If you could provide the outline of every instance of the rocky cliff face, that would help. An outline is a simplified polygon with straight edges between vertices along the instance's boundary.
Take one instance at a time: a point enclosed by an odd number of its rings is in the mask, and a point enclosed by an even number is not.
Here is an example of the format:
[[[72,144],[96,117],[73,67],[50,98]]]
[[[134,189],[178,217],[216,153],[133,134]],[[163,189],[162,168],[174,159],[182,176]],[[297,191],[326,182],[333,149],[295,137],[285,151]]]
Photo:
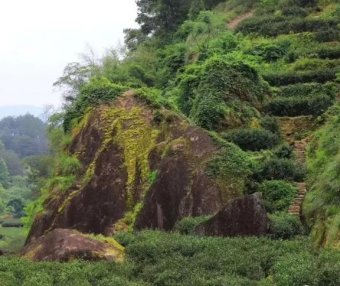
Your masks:
[[[69,150],[70,154],[77,157],[84,167],[76,182],[67,192],[52,191],[49,197],[44,204],[44,211],[37,216],[28,238],[29,242],[49,231],[58,228],[75,229],[85,233],[92,233],[109,235],[116,231],[129,227],[140,229],[147,228],[172,229],[177,221],[186,216],[194,216],[214,214],[231,199],[243,195],[244,177],[230,169],[230,176],[215,176],[208,173],[207,168],[223,150],[203,129],[190,125],[186,119],[171,111],[161,108],[155,109],[146,104],[132,92],[128,92],[109,105],[105,105],[89,110],[84,118],[73,130],[73,140]],[[228,179],[237,177],[237,183]]]

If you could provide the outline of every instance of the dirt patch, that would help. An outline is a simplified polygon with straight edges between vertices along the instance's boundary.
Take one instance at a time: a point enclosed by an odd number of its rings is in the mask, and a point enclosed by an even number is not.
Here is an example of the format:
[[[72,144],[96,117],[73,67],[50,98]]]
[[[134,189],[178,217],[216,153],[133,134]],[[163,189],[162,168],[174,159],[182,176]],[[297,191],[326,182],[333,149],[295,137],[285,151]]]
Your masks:
[[[236,29],[239,24],[243,21],[249,18],[253,17],[254,13],[254,11],[250,11],[246,13],[238,16],[232,20],[228,23],[227,27],[232,30]]]

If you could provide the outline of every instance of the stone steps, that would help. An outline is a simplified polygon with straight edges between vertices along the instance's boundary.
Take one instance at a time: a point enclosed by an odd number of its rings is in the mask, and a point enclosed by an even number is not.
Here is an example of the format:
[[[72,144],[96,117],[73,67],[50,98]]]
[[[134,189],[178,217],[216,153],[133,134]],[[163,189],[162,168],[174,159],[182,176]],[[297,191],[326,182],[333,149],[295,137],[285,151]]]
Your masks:
[[[297,189],[298,187],[298,192],[295,197],[290,206],[289,205],[288,213],[292,215],[294,215],[300,217],[302,213],[302,208],[303,202],[307,193],[307,189],[306,184],[305,182],[298,182],[300,183],[296,183]],[[294,148],[294,152],[296,156],[297,161],[302,165],[306,164],[305,163],[306,157],[306,148],[308,144],[309,140],[309,138],[305,138],[305,139],[295,141],[293,144]]]

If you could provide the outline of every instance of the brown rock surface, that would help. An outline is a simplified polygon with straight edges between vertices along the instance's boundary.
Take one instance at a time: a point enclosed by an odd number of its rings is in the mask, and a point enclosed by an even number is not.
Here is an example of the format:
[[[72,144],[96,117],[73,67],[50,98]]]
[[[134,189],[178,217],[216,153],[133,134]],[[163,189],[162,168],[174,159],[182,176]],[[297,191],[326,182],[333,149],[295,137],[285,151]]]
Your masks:
[[[238,197],[243,190],[230,190],[234,185],[219,181],[206,174],[207,163],[221,152],[220,146],[214,142],[207,132],[200,128],[192,126],[182,117],[171,111],[161,108],[156,110],[147,105],[130,92],[109,105],[100,106],[91,110],[73,131],[73,139],[69,152],[80,160],[83,170],[73,187],[66,191],[51,190],[50,195],[44,203],[44,211],[37,216],[32,226],[27,243],[43,235],[48,231],[58,228],[75,229],[84,233],[111,234],[123,227],[172,229],[175,223],[186,216],[213,215],[226,203],[226,199]]]
[[[262,199],[262,193],[256,193],[245,197],[236,199],[228,203],[227,206],[217,213],[214,217],[200,225],[196,228],[195,232],[200,235],[221,236],[250,236],[254,235],[258,236],[267,234],[269,226],[269,222],[265,208]]]
[[[25,246],[21,253],[23,257],[35,261],[59,261],[66,262],[75,259],[80,259],[94,261],[100,260],[121,262],[124,258],[124,248],[117,243],[110,243],[97,240],[73,230],[63,229],[56,229],[42,236]]]

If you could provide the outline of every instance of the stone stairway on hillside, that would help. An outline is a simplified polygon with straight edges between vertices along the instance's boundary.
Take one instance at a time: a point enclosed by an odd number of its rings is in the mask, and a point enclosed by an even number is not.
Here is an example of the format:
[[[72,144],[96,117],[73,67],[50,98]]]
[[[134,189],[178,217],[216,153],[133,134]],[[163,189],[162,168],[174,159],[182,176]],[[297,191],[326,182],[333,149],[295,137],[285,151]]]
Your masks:
[[[306,183],[302,182],[301,183],[297,183],[298,189],[299,190],[297,195],[293,201],[292,202],[288,210],[288,213],[292,215],[295,215],[300,217],[302,212],[302,205],[307,192]]]
[[[288,212],[289,214],[294,215],[300,217],[302,213],[302,208],[303,202],[307,193],[307,189],[306,184],[305,182],[299,182],[298,184],[297,182],[298,192],[295,198],[289,207]],[[301,140],[297,140],[293,143],[295,155],[297,160],[302,166],[305,165],[306,157],[306,149],[310,139],[309,137],[308,137]]]

